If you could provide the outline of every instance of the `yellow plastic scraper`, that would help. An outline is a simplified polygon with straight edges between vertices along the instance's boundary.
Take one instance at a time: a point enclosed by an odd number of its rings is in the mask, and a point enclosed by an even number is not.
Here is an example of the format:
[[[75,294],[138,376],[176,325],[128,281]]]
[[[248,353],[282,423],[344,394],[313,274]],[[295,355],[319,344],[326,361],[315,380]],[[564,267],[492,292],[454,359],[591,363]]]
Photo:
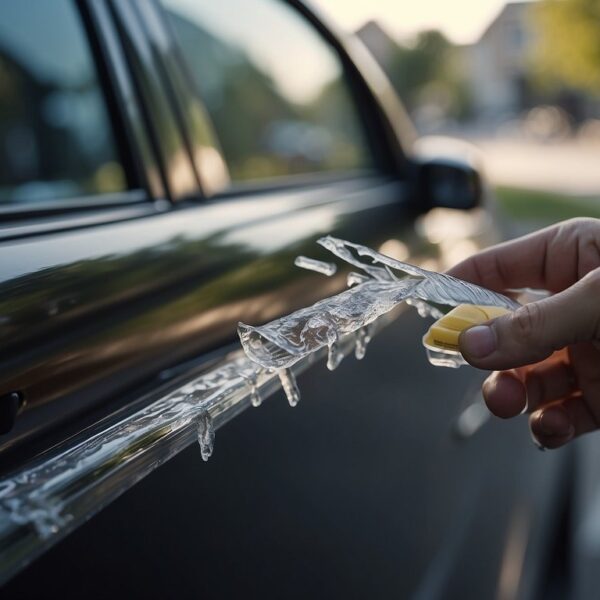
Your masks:
[[[508,309],[500,307],[463,304],[456,307],[433,324],[423,338],[423,345],[427,348],[429,361],[436,366],[458,367],[466,363],[460,353],[458,341],[461,332],[469,328],[481,324],[510,312]]]

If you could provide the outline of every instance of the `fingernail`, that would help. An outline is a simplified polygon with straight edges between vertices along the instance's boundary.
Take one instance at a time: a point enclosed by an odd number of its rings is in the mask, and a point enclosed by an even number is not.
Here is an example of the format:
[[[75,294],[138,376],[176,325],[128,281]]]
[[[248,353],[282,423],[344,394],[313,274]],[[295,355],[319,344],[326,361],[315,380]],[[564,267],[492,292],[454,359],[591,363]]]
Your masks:
[[[483,325],[479,325],[468,329],[461,335],[460,342],[461,348],[470,356],[474,358],[484,358],[493,352],[496,348],[496,337],[491,327]]]
[[[555,437],[571,437],[574,433],[574,427],[567,414],[563,409],[555,407],[556,408],[550,408],[542,412],[539,418],[539,425],[541,430],[545,435]]]

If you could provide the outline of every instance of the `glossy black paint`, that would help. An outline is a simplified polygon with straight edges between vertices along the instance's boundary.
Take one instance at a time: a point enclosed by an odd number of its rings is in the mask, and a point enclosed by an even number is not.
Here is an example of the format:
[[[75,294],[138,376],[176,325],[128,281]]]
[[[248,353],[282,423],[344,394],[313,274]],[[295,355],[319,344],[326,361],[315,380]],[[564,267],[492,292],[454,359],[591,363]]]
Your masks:
[[[132,406],[144,391],[202,361],[209,360],[235,343],[236,321],[262,322],[343,288],[343,273],[329,280],[292,267],[297,253],[323,258],[313,241],[326,232],[374,246],[391,238],[402,241],[412,262],[433,250],[416,232],[415,217],[429,208],[410,161],[410,134],[403,149],[397,131],[403,116],[389,109],[395,101],[388,87],[373,84],[356,54],[297,0],[291,2],[335,45],[349,70],[381,170],[334,180],[305,178],[282,185],[227,190],[208,199],[204,166],[194,159],[195,137],[185,133],[184,79],[173,81],[174,57],[164,55],[170,47],[157,27],[148,25],[148,9],[125,1],[82,0],[106,64],[106,82],[112,87],[140,174],[140,188],[115,199],[111,207],[52,207],[30,219],[25,212],[1,231],[0,263],[0,394],[21,392],[25,403],[11,433],[0,437],[0,468],[7,470],[113,412]],[[66,563],[81,574],[81,594],[104,596],[103,583],[117,594],[146,583],[149,597],[161,587],[147,570],[162,579],[167,594],[189,585],[189,597],[197,597],[202,565],[213,578],[210,591],[221,592],[221,572],[238,595],[253,585],[272,591],[273,566],[281,560],[279,581],[304,598],[343,581],[345,597],[365,597],[379,584],[382,598],[423,588],[422,597],[466,597],[474,589],[494,590],[501,557],[509,555],[511,518],[525,505],[526,514],[548,514],[560,475],[515,443],[508,455],[503,432],[491,446],[482,435],[460,446],[450,434],[450,424],[474,396],[468,371],[457,386],[455,374],[432,372],[413,347],[420,328],[406,329],[406,321],[380,349],[370,374],[344,378],[355,366],[348,361],[322,385],[314,380],[307,388],[313,411],[289,413],[282,400],[242,416],[225,434],[208,472],[197,478],[195,447],[161,470],[37,564],[15,581],[14,598],[39,585],[68,596],[79,578],[56,577]],[[231,577],[249,555],[263,577],[250,567],[242,577]],[[302,569],[286,559],[289,549],[302,555]],[[471,586],[468,571],[479,570],[479,588]],[[378,404],[366,421],[365,398]],[[399,399],[399,377],[412,380]],[[375,379],[380,383],[377,399],[368,388]],[[363,554],[377,559],[366,569]],[[187,578],[177,579],[178,570],[186,568]],[[524,545],[534,535],[524,529]],[[543,547],[551,532],[544,528]],[[198,539],[208,542],[199,553]],[[206,552],[213,563],[198,559]]]
[[[292,267],[294,255],[303,252],[318,257],[313,241],[326,232],[374,245],[392,235],[414,237],[412,221],[419,206],[406,179],[388,173],[407,161],[390,124],[393,117],[380,106],[340,41],[320,24],[319,29],[336,48],[346,67],[380,167],[376,172],[327,178],[303,178],[283,184],[227,191],[208,200],[200,186],[211,178],[194,158],[197,140],[184,133],[192,92],[178,68],[171,41],[154,4],[88,1],[79,3],[101,64],[104,80],[123,126],[144,190],[135,191],[137,205],[131,206],[132,191],[112,199],[111,212],[92,202],[89,209],[53,206],[36,216],[23,212],[0,232],[0,335],[0,394],[16,391],[24,398],[23,410],[10,434],[0,437],[0,466],[9,467],[134,398],[141,386],[149,386],[165,369],[234,343],[237,320],[261,322],[342,288],[341,277],[321,286],[305,285],[315,279]],[[306,8],[293,3],[306,16]]]
[[[21,394],[17,392],[11,392],[0,396],[0,434],[4,434],[10,432],[13,427],[17,415],[23,404],[23,398]]]
[[[561,494],[566,491],[562,474],[569,465],[567,453],[541,453],[528,442],[526,421],[491,421],[469,438],[458,440],[451,432],[457,417],[474,399],[476,381],[471,370],[432,369],[416,344],[426,325],[414,311],[406,311],[397,322],[374,339],[363,363],[348,357],[333,374],[320,363],[298,378],[303,397],[297,408],[291,410],[280,392],[258,408],[246,411],[217,432],[215,454],[203,465],[195,444],[149,476],[8,583],[3,598],[39,598],[41,589],[50,598],[222,598],[487,600],[501,596],[531,600],[551,597],[535,591],[544,578]],[[68,576],[56,576],[69,564]]]
[[[316,285],[305,285],[316,279],[293,267],[293,258],[298,253],[320,256],[314,241],[321,234],[330,233],[373,244],[399,232],[403,219],[410,223],[410,209],[403,200],[403,186],[398,183],[375,178],[344,182],[300,190],[218,200],[131,221],[2,243],[0,250],[4,259],[0,268],[0,308],[3,345],[0,357],[1,393],[16,390],[22,393],[27,404],[12,434],[2,437],[1,448],[5,451],[33,433],[39,434],[98,405],[114,399],[170,366],[233,341],[237,320],[260,322],[324,296],[344,285],[340,278]]]

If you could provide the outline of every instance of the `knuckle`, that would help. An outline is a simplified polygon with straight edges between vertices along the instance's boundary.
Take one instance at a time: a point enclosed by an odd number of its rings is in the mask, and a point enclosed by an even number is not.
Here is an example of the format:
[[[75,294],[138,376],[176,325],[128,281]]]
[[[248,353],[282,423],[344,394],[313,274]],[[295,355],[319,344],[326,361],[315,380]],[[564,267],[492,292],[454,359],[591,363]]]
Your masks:
[[[585,232],[592,233],[597,232],[600,227],[600,220],[594,218],[581,216],[569,219],[561,224],[563,226],[567,229],[574,232],[578,236]]]
[[[582,282],[583,283],[584,281],[586,289],[586,293],[592,294],[595,298],[600,298],[600,268],[596,268],[596,269],[588,273]]]
[[[592,338],[597,341],[600,340],[600,268],[596,268],[593,272],[592,270],[581,282],[582,284],[582,293],[587,295],[592,305],[593,314],[591,314]]]
[[[595,222],[595,219],[588,217],[581,216],[577,217],[573,217],[564,222],[567,225],[576,227],[579,226],[586,226],[590,224]]]
[[[535,340],[541,330],[543,330],[543,314],[537,303],[531,303],[525,305],[513,313],[510,325],[512,330],[520,342],[530,342]]]

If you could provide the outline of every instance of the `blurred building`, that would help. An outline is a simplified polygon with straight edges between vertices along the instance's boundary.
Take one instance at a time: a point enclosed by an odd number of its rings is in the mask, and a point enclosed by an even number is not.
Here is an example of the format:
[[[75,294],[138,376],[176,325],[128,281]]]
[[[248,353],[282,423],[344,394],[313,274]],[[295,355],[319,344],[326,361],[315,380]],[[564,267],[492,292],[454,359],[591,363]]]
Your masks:
[[[529,17],[531,2],[514,2],[506,5],[474,44],[463,47],[463,60],[470,86],[473,110],[474,114],[480,119],[500,121],[512,116],[529,106],[532,100],[528,82],[528,76],[531,66],[531,54],[536,41],[536,33]]]
[[[542,114],[537,107],[551,106],[553,111],[544,113],[544,119],[554,121],[551,128],[562,130],[585,123],[586,119],[597,118],[600,113],[600,105],[598,97],[566,85],[544,89],[534,84],[534,59],[540,34],[532,14],[534,2],[513,2],[505,5],[476,42],[461,49],[461,61],[469,86],[472,105],[472,115],[477,122],[492,126],[499,124],[516,117],[522,117],[526,114],[534,120]]]
[[[517,1],[507,3],[490,23],[475,43],[457,47],[446,40],[446,46],[438,44],[436,63],[441,67],[431,69],[433,45],[426,41],[436,40],[435,32],[420,32],[413,40],[404,43],[391,37],[380,24],[374,21],[368,22],[355,32],[387,73],[410,112],[412,118],[421,133],[468,131],[472,134],[524,134],[542,138],[567,136],[577,131],[591,131],[595,140],[600,127],[600,97],[562,82],[541,87],[536,57],[540,50],[541,33],[539,22],[533,13],[535,2]]]
[[[529,90],[528,75],[531,69],[531,57],[536,35],[529,17],[530,2],[511,2],[504,7],[475,43],[456,47],[452,57],[453,64],[465,82],[469,96],[472,116],[489,124],[493,121],[500,122],[515,115],[532,104],[531,94]],[[357,30],[356,34],[388,73],[393,76],[391,72],[393,56],[399,51],[399,44],[376,21],[370,21]],[[401,96],[405,90],[398,90]]]

